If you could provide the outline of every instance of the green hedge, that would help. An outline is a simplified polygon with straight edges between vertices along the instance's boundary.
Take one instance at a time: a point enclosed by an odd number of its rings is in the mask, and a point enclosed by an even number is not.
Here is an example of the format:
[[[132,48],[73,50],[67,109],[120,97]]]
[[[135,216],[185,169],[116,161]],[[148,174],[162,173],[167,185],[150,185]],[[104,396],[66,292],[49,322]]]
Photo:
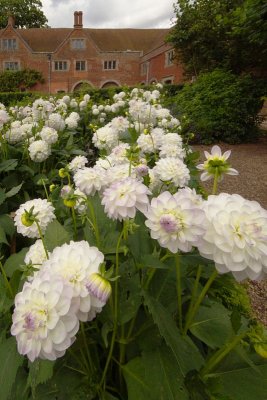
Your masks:
[[[0,92],[0,103],[4,104],[6,107],[11,106],[17,105],[20,102],[34,101],[34,99],[38,98],[42,95],[40,93],[24,92]]]
[[[258,115],[263,103],[262,97],[266,92],[266,81],[253,78],[249,75],[237,76],[228,71],[217,69],[212,72],[203,74],[199,76],[196,82],[190,84],[186,84],[183,89],[179,92],[172,103],[171,110],[177,117],[186,122],[184,127],[185,133],[192,132],[195,134],[195,141],[200,143],[209,144],[216,142],[240,143],[241,142],[253,141],[257,138],[259,133],[258,126],[260,119]]]

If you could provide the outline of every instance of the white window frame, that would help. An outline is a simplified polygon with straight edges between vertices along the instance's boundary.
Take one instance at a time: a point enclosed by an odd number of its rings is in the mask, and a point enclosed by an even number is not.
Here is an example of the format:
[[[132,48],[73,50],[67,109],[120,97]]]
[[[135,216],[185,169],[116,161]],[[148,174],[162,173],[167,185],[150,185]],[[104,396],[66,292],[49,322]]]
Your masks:
[[[53,60],[53,71],[58,72],[65,72],[69,70],[69,61],[65,60]],[[63,66],[66,66],[66,68],[63,68]],[[61,66],[60,68],[60,64],[61,62]]]
[[[1,41],[1,50],[6,51],[12,51],[17,50],[18,46],[18,43],[16,38],[3,38]]]
[[[85,60],[75,60],[75,71],[79,71],[82,72],[87,71],[87,61]],[[84,62],[84,69],[77,69],[77,63],[80,63],[80,67],[82,62],[83,64]]]
[[[13,61],[15,60],[9,61],[10,60],[5,60],[3,63],[3,70],[6,71],[19,71],[20,69],[20,62],[18,61]],[[12,66],[11,68],[7,67],[7,65],[8,63],[10,67],[13,63],[13,66],[15,66],[15,63],[17,67],[16,68],[12,68]]]
[[[162,82],[164,84],[173,84],[174,80],[174,76],[169,76],[164,78],[163,77]],[[171,82],[168,82],[169,81]]]
[[[72,38],[71,41],[71,48],[74,50],[83,50],[87,47],[86,46],[85,38]],[[78,45],[76,44],[81,43]]]
[[[149,62],[143,62],[141,65],[141,76],[146,76],[149,68]]]
[[[175,64],[174,63],[175,50],[173,49],[170,50],[165,53],[165,67],[171,66]]]
[[[118,68],[118,64],[117,60],[113,60],[115,59],[111,60],[104,60],[103,63],[103,70],[107,71],[110,70],[117,70]]]

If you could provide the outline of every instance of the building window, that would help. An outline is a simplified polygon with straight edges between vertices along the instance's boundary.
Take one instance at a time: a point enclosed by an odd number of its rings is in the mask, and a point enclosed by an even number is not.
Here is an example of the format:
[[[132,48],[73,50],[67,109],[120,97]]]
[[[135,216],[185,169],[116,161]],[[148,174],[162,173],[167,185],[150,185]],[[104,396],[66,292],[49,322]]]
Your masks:
[[[4,70],[8,70],[15,71],[19,70],[20,68],[19,62],[15,61],[7,61],[5,62],[4,63]]]
[[[12,50],[16,50],[17,48],[17,40],[15,39],[2,39],[2,50],[6,50],[7,51]]]
[[[104,70],[115,70],[117,68],[117,64],[116,60],[110,60],[108,61],[104,61]]]
[[[165,66],[169,66],[174,64],[174,49],[171,50],[166,53],[165,54]]]
[[[141,65],[141,75],[146,75],[148,71],[149,65],[149,63],[147,62],[143,63]]]
[[[85,39],[71,39],[71,48],[74,49],[78,50],[81,49],[85,49]]]
[[[162,83],[165,84],[173,84],[174,78],[173,76],[169,76],[171,77],[167,77],[162,80]]]
[[[76,61],[75,66],[75,70],[78,71],[86,71],[86,61],[82,60],[80,61]]]
[[[68,62],[66,61],[54,61],[54,70],[57,71],[67,71],[68,69]]]

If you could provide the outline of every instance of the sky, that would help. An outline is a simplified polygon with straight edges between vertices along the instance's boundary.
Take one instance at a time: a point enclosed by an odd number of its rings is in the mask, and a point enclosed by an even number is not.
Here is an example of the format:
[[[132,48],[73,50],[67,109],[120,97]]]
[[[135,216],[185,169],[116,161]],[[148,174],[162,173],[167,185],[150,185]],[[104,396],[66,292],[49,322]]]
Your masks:
[[[48,20],[48,25],[52,27],[64,27],[69,28],[73,26],[74,17],[73,16],[74,11],[83,11],[83,26],[87,28],[169,28],[174,24],[175,16],[173,6],[176,0],[41,0],[43,5],[42,9]]]

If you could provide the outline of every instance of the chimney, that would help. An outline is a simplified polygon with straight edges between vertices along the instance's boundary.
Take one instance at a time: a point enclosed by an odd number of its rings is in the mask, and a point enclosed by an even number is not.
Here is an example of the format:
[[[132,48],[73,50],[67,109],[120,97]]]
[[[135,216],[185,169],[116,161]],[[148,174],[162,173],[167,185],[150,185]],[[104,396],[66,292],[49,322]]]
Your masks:
[[[83,12],[81,11],[75,11],[74,14],[74,28],[79,29],[83,28],[83,20],[82,22],[83,16]]]
[[[11,15],[9,15],[8,18],[8,26],[15,27],[15,20],[13,16]]]

